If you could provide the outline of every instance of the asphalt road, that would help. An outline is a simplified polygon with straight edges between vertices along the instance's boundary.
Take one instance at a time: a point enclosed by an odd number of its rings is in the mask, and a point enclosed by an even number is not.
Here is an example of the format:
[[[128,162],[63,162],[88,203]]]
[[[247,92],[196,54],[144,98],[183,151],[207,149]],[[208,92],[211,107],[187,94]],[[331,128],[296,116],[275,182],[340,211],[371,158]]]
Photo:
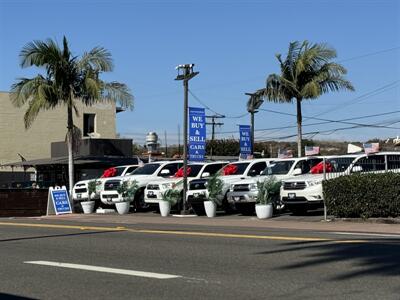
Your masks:
[[[0,299],[122,299],[399,299],[400,289],[400,240],[396,236],[366,235],[343,235],[324,232],[305,232],[282,230],[217,228],[192,226],[183,230],[171,225],[166,228],[136,224],[124,228],[95,224],[85,227],[73,222],[57,227],[49,227],[50,222],[33,222],[41,227],[7,225],[8,221],[0,220]]]

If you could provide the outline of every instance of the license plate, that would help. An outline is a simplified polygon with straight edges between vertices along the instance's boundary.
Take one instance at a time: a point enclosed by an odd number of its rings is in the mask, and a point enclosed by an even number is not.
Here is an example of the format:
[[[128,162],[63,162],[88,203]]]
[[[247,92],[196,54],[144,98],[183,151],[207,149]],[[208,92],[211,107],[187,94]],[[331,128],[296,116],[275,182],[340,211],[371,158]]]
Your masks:
[[[288,193],[288,198],[291,199],[295,199],[296,198],[296,194],[294,193]]]
[[[148,191],[148,195],[150,196],[154,194],[153,191]]]
[[[235,201],[240,201],[240,196],[236,196],[234,197],[233,197]]]
[[[79,193],[77,195],[78,200],[79,199],[83,196]]]
[[[195,197],[199,197],[199,193],[194,193],[193,196]]]

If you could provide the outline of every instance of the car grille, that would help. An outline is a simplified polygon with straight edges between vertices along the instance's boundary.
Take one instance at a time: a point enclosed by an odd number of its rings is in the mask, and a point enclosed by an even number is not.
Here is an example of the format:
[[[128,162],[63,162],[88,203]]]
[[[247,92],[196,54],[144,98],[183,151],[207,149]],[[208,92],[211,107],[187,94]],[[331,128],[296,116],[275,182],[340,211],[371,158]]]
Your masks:
[[[234,191],[249,191],[249,185],[247,184],[236,184],[238,185],[234,185],[233,190]]]
[[[75,191],[77,193],[86,193],[87,191],[87,189],[85,188],[76,188]]]
[[[159,190],[160,189],[159,185],[155,184],[148,184],[147,187],[148,190]]]
[[[107,181],[104,186],[104,190],[107,191],[113,190],[117,190],[118,186],[119,188],[120,182],[121,181],[114,180],[112,181]]]
[[[105,199],[111,199],[118,198],[118,195],[116,194],[108,194],[106,195],[102,195],[102,198]]]
[[[206,189],[205,184],[205,182],[193,182],[189,184],[189,190],[202,190]]]
[[[300,190],[305,189],[306,185],[307,184],[303,181],[301,182],[284,182],[284,190]]]

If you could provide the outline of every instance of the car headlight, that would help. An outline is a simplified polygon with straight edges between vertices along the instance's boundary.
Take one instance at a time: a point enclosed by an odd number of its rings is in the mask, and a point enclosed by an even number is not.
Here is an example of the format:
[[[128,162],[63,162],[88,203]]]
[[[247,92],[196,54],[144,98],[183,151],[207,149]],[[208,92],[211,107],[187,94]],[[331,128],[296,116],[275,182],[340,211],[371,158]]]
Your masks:
[[[253,190],[258,190],[258,187],[256,183],[251,183],[253,184],[249,184],[249,189],[255,191]]]
[[[234,190],[234,184],[231,184],[229,190],[231,192],[235,191]]]
[[[172,187],[172,183],[164,183],[161,185],[163,189],[171,189]]]
[[[318,185],[322,183],[322,179],[317,179],[319,180],[308,181],[307,184],[308,182],[308,186],[314,186]]]

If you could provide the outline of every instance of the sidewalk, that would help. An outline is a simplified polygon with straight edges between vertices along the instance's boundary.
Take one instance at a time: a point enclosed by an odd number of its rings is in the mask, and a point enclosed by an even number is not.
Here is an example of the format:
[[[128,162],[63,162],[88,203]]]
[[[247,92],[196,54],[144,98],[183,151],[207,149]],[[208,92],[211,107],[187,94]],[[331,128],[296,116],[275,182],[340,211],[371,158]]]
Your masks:
[[[302,221],[275,218],[264,220],[260,220],[253,216],[240,216],[236,215],[226,216],[219,216],[212,218],[193,216],[182,217],[176,216],[162,217],[158,214],[154,213],[135,213],[126,215],[110,214],[94,214],[88,215],[80,214],[76,214],[56,216],[44,216],[39,219],[44,220],[49,220],[70,221],[86,223],[91,223],[118,224],[119,226],[140,225],[160,225],[161,228],[166,225],[183,225],[194,226],[236,228],[245,228],[286,229],[304,231],[356,232],[361,233],[400,234],[400,224],[385,224],[368,221],[351,221],[353,222],[339,220],[331,221],[324,221],[323,217],[319,218],[315,218],[311,221],[305,221],[303,217]]]

